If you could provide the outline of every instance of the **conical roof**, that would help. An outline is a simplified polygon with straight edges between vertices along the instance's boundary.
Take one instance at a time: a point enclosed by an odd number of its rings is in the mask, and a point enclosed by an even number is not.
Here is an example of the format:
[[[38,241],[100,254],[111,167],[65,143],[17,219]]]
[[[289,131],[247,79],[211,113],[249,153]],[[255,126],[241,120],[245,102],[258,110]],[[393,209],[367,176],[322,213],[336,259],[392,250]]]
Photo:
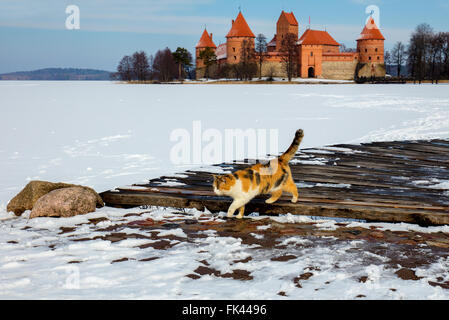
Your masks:
[[[377,26],[373,18],[371,17],[370,17],[361,34],[358,40],[356,41],[363,40],[385,40],[381,32]]]
[[[231,29],[227,35],[226,36],[227,38],[232,37],[250,37],[255,38],[255,36],[251,30],[241,12],[240,11],[236,19],[233,23]]]
[[[315,30],[309,29],[308,28],[300,38],[299,40],[299,44],[304,45],[330,45],[339,46],[340,44],[333,39],[328,32],[324,31]]]
[[[199,41],[196,46],[196,48],[204,48],[208,47],[212,48],[216,48],[216,46],[212,40],[211,35],[209,35],[206,29],[205,29]]]

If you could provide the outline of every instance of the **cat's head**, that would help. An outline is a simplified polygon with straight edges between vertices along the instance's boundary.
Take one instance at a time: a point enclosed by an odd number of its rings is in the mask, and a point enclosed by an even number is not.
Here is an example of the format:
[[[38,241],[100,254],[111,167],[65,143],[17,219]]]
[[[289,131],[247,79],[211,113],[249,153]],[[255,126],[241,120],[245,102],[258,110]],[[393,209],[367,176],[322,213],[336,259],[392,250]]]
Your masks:
[[[218,195],[222,195],[226,194],[226,192],[230,190],[230,189],[235,183],[235,179],[233,175],[213,175],[214,181],[213,179],[213,184],[214,192]]]

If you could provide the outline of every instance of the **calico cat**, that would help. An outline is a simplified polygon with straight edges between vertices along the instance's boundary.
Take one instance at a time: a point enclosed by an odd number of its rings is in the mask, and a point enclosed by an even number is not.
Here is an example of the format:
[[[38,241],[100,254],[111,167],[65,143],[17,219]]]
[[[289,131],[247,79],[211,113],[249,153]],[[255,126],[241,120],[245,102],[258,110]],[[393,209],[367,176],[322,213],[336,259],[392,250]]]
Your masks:
[[[213,175],[214,179],[213,184],[214,192],[218,195],[223,195],[232,197],[233,201],[228,210],[227,217],[233,217],[235,210],[240,209],[237,218],[241,219],[244,213],[245,205],[255,197],[261,194],[271,194],[270,198],[266,200],[266,203],[273,203],[279,199],[284,191],[293,195],[291,202],[296,203],[298,199],[298,191],[291,174],[290,168],[288,164],[296,152],[304,136],[303,130],[300,129],[296,131],[294,140],[286,152],[277,158],[272,160],[266,164],[257,164],[246,169],[237,171],[231,174],[221,175]]]

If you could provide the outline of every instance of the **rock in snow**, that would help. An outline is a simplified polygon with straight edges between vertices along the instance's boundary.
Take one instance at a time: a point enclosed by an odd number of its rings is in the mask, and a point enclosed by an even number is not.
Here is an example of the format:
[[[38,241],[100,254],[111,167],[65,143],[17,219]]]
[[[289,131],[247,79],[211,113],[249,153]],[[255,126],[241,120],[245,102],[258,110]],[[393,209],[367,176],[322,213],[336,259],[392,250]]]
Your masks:
[[[104,204],[101,198],[93,189],[86,187],[79,186],[71,184],[63,183],[55,183],[44,181],[30,181],[25,187],[25,188],[10,201],[7,206],[7,212],[13,212],[19,217],[24,211],[33,209],[34,206],[38,199],[52,191],[58,189],[76,187],[80,187],[92,192],[96,195],[96,203],[98,207],[103,207]]]
[[[30,218],[41,217],[69,217],[77,215],[84,214],[95,211],[97,202],[97,194],[91,190],[81,187],[71,187],[54,190],[38,199],[33,208],[30,215]]]

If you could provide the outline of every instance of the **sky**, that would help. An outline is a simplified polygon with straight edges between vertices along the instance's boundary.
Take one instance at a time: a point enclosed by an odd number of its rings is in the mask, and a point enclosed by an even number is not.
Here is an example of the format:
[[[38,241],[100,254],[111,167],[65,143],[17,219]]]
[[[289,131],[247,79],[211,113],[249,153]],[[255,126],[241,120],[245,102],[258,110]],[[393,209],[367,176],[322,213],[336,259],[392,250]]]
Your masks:
[[[386,39],[386,49],[390,49],[397,40],[407,43],[411,33],[419,23],[428,23],[437,31],[449,31],[449,0],[408,0],[319,0],[315,1],[289,0],[127,0],[0,0],[0,73],[31,70],[50,67],[68,67],[100,69],[114,71],[120,59],[125,55],[129,55],[138,50],[143,50],[149,54],[154,54],[158,49],[184,47],[192,53],[205,27],[212,33],[216,45],[225,42],[225,36],[237,14],[241,10],[254,34],[263,33],[270,40],[275,33],[276,23],[281,11],[293,11],[299,22],[301,35],[309,23],[309,16],[312,29],[326,30],[340,43],[352,48],[356,48],[356,41],[369,15],[366,11],[367,6],[374,5],[380,9],[378,23]],[[80,29],[66,29],[66,8],[70,5],[77,5],[80,13]]]

